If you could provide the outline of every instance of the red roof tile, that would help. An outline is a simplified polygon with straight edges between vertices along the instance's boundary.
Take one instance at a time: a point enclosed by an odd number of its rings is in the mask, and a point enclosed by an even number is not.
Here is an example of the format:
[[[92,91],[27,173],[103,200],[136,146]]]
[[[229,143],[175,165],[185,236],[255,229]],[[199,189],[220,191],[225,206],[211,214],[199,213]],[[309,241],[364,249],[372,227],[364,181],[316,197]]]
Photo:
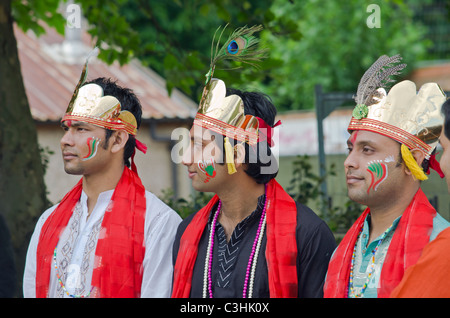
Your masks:
[[[81,73],[85,57],[74,64],[57,57],[56,51],[65,38],[50,28],[46,34],[38,38],[31,32],[25,33],[15,26],[15,31],[18,47],[23,79],[33,118],[38,121],[59,121],[63,115]],[[140,100],[143,110],[143,119],[153,119],[171,118],[188,119],[194,117],[197,109],[197,104],[186,96],[177,90],[173,90],[170,97],[167,92],[164,79],[155,72],[143,66],[137,61],[133,60],[129,64],[121,66],[117,63],[109,65],[97,59],[91,59],[89,65],[88,80],[99,77],[105,77],[117,80],[118,84],[132,89]]]

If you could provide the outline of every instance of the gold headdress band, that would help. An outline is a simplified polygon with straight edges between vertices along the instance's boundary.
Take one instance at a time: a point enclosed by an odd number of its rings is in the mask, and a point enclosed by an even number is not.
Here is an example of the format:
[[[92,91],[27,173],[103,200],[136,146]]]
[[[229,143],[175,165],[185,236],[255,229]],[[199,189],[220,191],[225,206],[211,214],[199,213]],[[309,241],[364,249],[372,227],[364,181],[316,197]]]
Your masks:
[[[261,141],[267,141],[272,147],[272,138],[273,128],[279,124],[279,123],[272,127],[265,123],[261,118],[254,116],[245,114],[243,101],[239,96],[235,95],[226,96],[226,87],[224,82],[220,79],[212,78],[217,62],[227,59],[237,60],[247,64],[254,65],[252,61],[258,61],[265,56],[266,50],[256,50],[259,39],[252,34],[261,30],[263,26],[254,26],[249,28],[245,27],[236,29],[229,37],[223,46],[219,50],[220,39],[225,29],[222,30],[214,53],[214,38],[212,44],[212,55],[210,68],[206,76],[206,81],[202,96],[194,122],[194,124],[224,135],[226,161],[230,175],[236,172],[234,162],[233,149],[229,141],[230,138],[253,145]],[[261,134],[262,127],[266,131],[265,135]]]
[[[437,83],[425,83],[417,93],[415,83],[408,80],[403,81],[393,86],[387,95],[384,86],[393,81],[390,76],[397,75],[407,64],[398,64],[402,58],[398,55],[391,57],[383,55],[367,70],[360,82],[355,99],[357,105],[353,111],[352,118],[348,127],[348,131],[359,130],[365,130],[375,132],[391,138],[402,144],[402,156],[409,169],[418,180],[427,180],[426,176],[411,155],[411,150],[418,150],[424,153],[426,160],[430,158],[438,142],[443,123],[443,117],[441,113],[441,105],[447,98]],[[432,157],[433,165],[437,163]],[[435,166],[430,166],[436,170],[439,169]]]

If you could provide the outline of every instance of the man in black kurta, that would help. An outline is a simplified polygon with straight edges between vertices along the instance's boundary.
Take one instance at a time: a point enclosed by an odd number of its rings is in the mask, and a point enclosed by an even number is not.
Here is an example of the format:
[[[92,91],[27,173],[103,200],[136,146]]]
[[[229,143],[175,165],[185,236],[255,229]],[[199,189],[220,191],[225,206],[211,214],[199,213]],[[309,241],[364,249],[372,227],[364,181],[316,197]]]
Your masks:
[[[263,210],[265,195],[259,197],[257,209],[237,225],[228,243],[221,225],[217,223],[215,238],[216,242],[214,249],[212,268],[213,288],[214,297],[221,298],[241,298],[248,259],[256,233],[259,219]],[[297,202],[297,222],[296,233],[298,253],[297,263],[298,283],[298,297],[307,298],[322,297],[324,277],[327,270],[329,260],[336,244],[332,233],[326,224],[309,208]],[[202,298],[203,274],[208,240],[213,212],[211,214],[207,230],[203,232],[199,246],[197,259],[194,268],[190,298]],[[259,253],[254,285],[253,298],[269,298],[268,270],[265,256],[266,240],[264,236]],[[191,215],[182,221],[178,229],[174,245],[174,265],[178,253],[179,243],[182,234],[194,215]]]
[[[230,58],[244,62],[257,60],[260,52],[256,48],[257,40],[252,34],[262,28],[257,26],[236,29],[222,47],[214,53],[209,71],[206,75],[206,85],[190,133],[190,147],[183,152],[182,162],[186,167],[194,189],[198,191],[216,193],[206,206],[184,220],[179,226],[174,245],[174,280],[172,297],[226,297],[230,298],[245,297],[272,297],[285,298],[322,296],[322,287],[330,257],[335,247],[335,240],[328,226],[310,209],[295,202],[275,180],[278,170],[278,163],[272,152],[274,129],[280,122],[275,123],[276,110],[269,97],[259,92],[244,92],[227,88],[223,81],[212,77],[217,61]],[[220,48],[220,40],[215,47]]]

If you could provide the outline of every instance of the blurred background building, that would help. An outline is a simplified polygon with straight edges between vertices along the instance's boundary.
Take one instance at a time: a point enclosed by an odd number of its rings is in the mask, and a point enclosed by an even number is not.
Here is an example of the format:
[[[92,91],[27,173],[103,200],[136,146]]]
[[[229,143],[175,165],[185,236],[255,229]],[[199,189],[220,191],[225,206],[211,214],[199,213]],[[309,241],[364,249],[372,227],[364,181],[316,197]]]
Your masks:
[[[32,115],[37,125],[38,138],[42,153],[47,162],[45,178],[49,200],[56,204],[76,183],[81,177],[65,174],[60,148],[60,140],[63,134],[60,122],[77,83],[87,55],[93,49],[86,44],[89,40],[87,33],[81,33],[81,29],[70,29],[69,36],[63,37],[50,28],[46,34],[38,38],[31,32],[26,33],[15,27],[24,83]],[[119,85],[133,89],[143,107],[142,123],[137,138],[149,147],[146,155],[138,151],[135,158],[137,167],[145,188],[160,196],[162,189],[173,189],[176,196],[186,196],[190,194],[190,183],[185,171],[171,160],[171,150],[174,143],[171,139],[172,131],[178,127],[184,127],[189,129],[196,112],[197,104],[185,95],[175,89],[169,97],[164,79],[156,73],[135,60],[122,67],[116,63],[109,65],[93,57],[89,63],[87,80],[104,77],[116,80]]]

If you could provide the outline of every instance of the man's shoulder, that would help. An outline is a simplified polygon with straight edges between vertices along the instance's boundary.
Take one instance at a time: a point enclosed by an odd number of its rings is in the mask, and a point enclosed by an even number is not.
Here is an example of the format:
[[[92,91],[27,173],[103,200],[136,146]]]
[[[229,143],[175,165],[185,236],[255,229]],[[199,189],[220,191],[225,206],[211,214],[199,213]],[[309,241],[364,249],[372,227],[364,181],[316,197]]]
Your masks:
[[[184,232],[195,216],[200,210],[197,211],[192,213],[184,218],[179,225],[177,232],[177,238],[179,239]]]
[[[35,226],[35,230],[38,229],[40,229],[44,224],[47,219],[54,211],[59,204],[60,203],[58,203],[51,206],[44,211],[39,217],[37,222]]]
[[[150,190],[145,190],[146,198],[147,202],[147,206],[148,204],[152,204],[164,206],[164,205],[168,207],[169,206],[165,203],[157,196],[152,192],[148,191]]]
[[[324,242],[328,242],[330,247],[331,245],[334,250],[335,243],[335,239],[333,233],[326,222],[310,208],[302,203],[296,202],[297,210],[297,227],[296,229],[298,238],[300,242],[310,242],[318,240]]]
[[[321,225],[326,224],[324,220],[314,211],[309,207],[303,204],[296,201],[295,201],[297,209],[297,222],[300,224],[306,224],[309,226],[317,226]]]
[[[174,217],[181,220],[181,219],[178,213],[172,209],[169,205],[164,202],[157,196],[153,193],[147,190],[146,191],[146,197],[147,213],[157,213],[158,215],[162,215]]]
[[[448,221],[441,215],[437,212],[435,217],[433,219],[433,228],[432,232],[430,236],[430,241],[435,239],[438,234],[447,228],[449,228],[450,226],[450,222]]]
[[[46,209],[41,215],[39,219],[43,221],[45,221],[48,217],[50,215],[55,211],[59,204],[59,202],[55,204]]]
[[[180,228],[186,228],[191,222],[194,217],[199,211],[198,211],[191,213],[191,214],[184,218],[180,224]]]

